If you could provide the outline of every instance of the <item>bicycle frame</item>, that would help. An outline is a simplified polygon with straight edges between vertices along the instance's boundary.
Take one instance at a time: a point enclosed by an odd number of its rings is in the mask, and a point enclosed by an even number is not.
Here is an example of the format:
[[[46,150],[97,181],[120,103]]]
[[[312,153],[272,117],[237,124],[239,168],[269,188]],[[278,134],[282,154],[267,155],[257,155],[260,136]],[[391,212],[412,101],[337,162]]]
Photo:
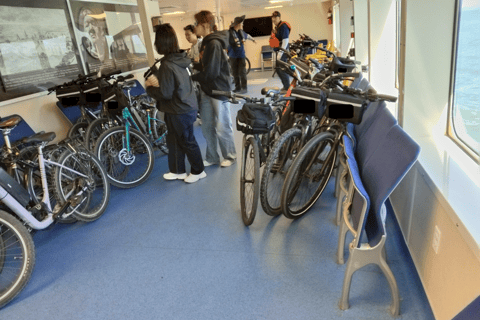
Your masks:
[[[66,209],[70,206],[71,202],[67,201],[62,207],[59,207],[57,211],[52,211],[46,175],[45,164],[57,166],[74,173],[85,178],[89,177],[73,169],[64,166],[59,163],[44,158],[43,149],[48,142],[44,142],[38,145],[38,163],[42,185],[43,195],[41,202],[32,208],[36,210],[46,210],[47,216],[41,221],[35,218],[30,211],[25,208],[6,190],[0,186],[0,200],[4,203],[26,223],[30,227],[37,230],[44,229],[53,223],[58,216],[65,212]],[[7,150],[11,153],[11,145],[8,134],[13,128],[3,134],[7,146]],[[80,190],[71,191],[65,198],[69,198],[74,191],[76,195],[80,195],[86,190],[86,186]],[[73,208],[72,212],[67,215],[71,215],[85,200],[85,197],[80,203]],[[67,143],[67,147],[73,151],[77,151],[71,144]],[[24,163],[28,166],[32,166],[28,163]]]

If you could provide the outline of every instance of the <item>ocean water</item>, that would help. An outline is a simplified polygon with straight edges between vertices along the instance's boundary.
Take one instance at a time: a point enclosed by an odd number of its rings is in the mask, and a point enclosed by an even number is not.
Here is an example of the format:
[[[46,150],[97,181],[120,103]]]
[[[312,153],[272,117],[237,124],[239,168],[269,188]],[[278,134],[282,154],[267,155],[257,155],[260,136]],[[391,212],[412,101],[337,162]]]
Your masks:
[[[480,144],[480,8],[462,8],[461,14],[459,34],[457,54],[457,61],[454,100],[454,125],[457,133],[461,139],[474,148],[479,148]]]

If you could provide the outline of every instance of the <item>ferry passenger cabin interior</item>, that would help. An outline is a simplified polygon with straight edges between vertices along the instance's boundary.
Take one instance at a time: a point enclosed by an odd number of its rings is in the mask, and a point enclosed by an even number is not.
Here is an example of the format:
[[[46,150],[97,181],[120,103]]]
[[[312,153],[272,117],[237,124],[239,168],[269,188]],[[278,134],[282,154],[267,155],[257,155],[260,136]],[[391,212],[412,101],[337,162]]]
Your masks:
[[[36,264],[30,280],[17,297],[0,310],[1,319],[114,319],[391,319],[480,319],[480,31],[480,0],[443,0],[433,1],[395,0],[205,0],[194,1],[150,0],[78,0],[0,1],[0,122],[15,114],[24,120],[12,133],[13,140],[42,131],[55,133],[54,144],[64,139],[81,114],[80,108],[63,107],[47,88],[105,68],[121,70],[123,76],[132,74],[138,85],[130,92],[134,96],[144,92],[144,74],[159,56],[154,47],[154,23],[169,23],[177,33],[180,49],[191,48],[184,34],[184,27],[195,22],[194,15],[202,9],[214,13],[219,31],[228,29],[236,17],[245,15],[252,34],[258,22],[258,34],[244,45],[251,69],[247,76],[249,95],[260,98],[263,86],[282,86],[277,74],[272,77],[277,55],[270,48],[265,24],[276,10],[291,27],[290,44],[305,34],[339,56],[359,61],[354,71],[361,72],[364,88],[373,88],[377,93],[397,97],[397,101],[376,103],[375,108],[381,109],[368,128],[360,124],[347,128],[357,140],[346,134],[339,144],[342,154],[321,197],[305,216],[295,220],[265,215],[259,202],[255,221],[248,227],[243,224],[240,212],[239,185],[243,134],[234,129],[238,160],[231,168],[206,167],[207,178],[193,184],[165,181],[161,176],[168,171],[167,155],[157,156],[151,177],[139,187],[124,189],[112,186],[109,204],[101,219],[91,223],[58,224],[32,233],[36,251]],[[207,146],[198,120],[194,132],[203,155]],[[352,210],[344,213],[343,198],[352,200]],[[233,127],[240,104],[231,104]]]

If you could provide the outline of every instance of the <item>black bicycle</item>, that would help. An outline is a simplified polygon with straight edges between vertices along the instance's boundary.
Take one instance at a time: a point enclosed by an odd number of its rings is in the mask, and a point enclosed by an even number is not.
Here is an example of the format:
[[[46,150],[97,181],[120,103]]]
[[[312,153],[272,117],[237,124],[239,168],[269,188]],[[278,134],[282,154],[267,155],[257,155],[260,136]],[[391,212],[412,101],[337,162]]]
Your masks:
[[[259,196],[260,188],[260,169],[265,163],[277,138],[281,135],[277,125],[279,124],[282,110],[282,101],[295,98],[286,98],[280,95],[280,89],[275,87],[266,87],[260,92],[266,97],[260,98],[256,98],[231,92],[226,92],[213,90],[212,93],[216,95],[223,95],[229,97],[233,103],[237,103],[237,98],[245,100],[246,103],[237,115],[237,130],[244,133],[242,145],[242,149],[240,187],[240,199],[242,219],[246,226],[251,225],[255,219]],[[254,118],[256,113],[262,120]]]
[[[288,171],[282,189],[280,198],[281,210],[287,218],[296,219],[304,215],[315,203],[319,199],[332,175],[342,138],[346,131],[346,123],[360,124],[362,117],[362,113],[368,102],[380,100],[395,102],[397,98],[392,96],[384,95],[371,91],[363,91],[346,87],[341,90],[326,91],[322,103],[325,107],[325,122],[316,135],[308,141],[295,158]]]

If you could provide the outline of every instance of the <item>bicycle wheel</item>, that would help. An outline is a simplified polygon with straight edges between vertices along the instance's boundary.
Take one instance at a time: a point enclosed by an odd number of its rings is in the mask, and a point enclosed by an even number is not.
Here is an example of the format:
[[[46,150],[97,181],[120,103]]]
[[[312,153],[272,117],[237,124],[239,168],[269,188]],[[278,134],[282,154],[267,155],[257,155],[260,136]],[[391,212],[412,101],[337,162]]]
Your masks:
[[[288,171],[293,161],[301,148],[300,144],[301,132],[300,128],[291,128],[279,137],[267,159],[262,175],[260,193],[260,198],[263,209],[268,215],[275,216],[281,213],[281,206],[280,197],[283,184]]]
[[[105,168],[109,179],[112,184],[121,188],[129,188],[137,186],[144,182],[152,172],[155,159],[153,149],[148,140],[145,136],[136,130],[129,129],[129,140],[127,140],[125,127],[120,126],[109,129],[100,136],[95,147],[95,154],[98,158]],[[126,150],[128,142],[130,150]]]
[[[27,284],[31,276],[35,263],[35,248],[32,238],[30,234],[20,221],[10,214],[0,209],[0,238],[2,244],[0,254],[2,262],[2,267],[0,270],[0,309],[17,296]]]
[[[281,208],[283,213],[287,218],[294,219],[301,217],[312,207],[321,195],[331,176],[336,158],[336,151],[334,148],[334,135],[328,132],[323,132],[313,137],[305,146],[298,155],[291,167],[285,179],[281,195]]]
[[[154,141],[153,146],[157,148],[163,152],[163,153],[168,154],[168,148],[166,144],[167,127],[165,122],[159,119],[159,113],[157,109],[156,108],[153,114],[152,126],[152,130]]]
[[[38,159],[37,155],[35,155],[28,159],[35,162],[36,164],[35,168],[28,168],[26,176],[27,176],[26,187],[33,199],[36,204],[40,204],[43,198],[44,191],[40,172],[38,164]],[[45,163],[46,176],[47,180],[47,184],[49,195],[50,205],[54,208],[57,203],[57,199],[55,193],[54,171],[51,165]],[[73,216],[65,213],[56,220],[63,224],[69,224],[74,223],[78,220]],[[50,160],[55,161],[59,160],[57,155],[59,151],[53,151],[50,155]],[[36,218],[40,220],[45,218],[41,216]]]
[[[99,118],[90,123],[87,129],[85,136],[85,145],[87,149],[93,151],[95,147],[96,142],[100,135],[104,132],[109,128],[109,119],[105,118]]]
[[[71,214],[79,220],[89,222],[97,219],[106,211],[110,196],[110,187],[107,175],[100,162],[96,157],[86,150],[79,150],[77,153],[67,149],[59,157],[58,162],[61,166],[55,166],[54,179],[55,195],[58,202],[64,204],[68,199],[74,202],[65,214]],[[78,189],[85,189],[77,196]]]
[[[259,149],[254,137],[249,137],[247,140],[244,134],[243,141],[243,147],[240,186],[240,198],[242,218],[245,225],[248,226],[252,224],[255,218],[258,203],[260,179],[260,162]]]
[[[85,122],[79,122],[77,123],[71,127],[67,134],[68,137],[76,139],[79,143],[85,144],[85,139],[87,130],[89,126],[89,123]]]
[[[251,69],[251,64],[249,59],[247,58],[245,58],[246,62],[245,60],[246,64],[246,74],[250,74],[249,73]]]

